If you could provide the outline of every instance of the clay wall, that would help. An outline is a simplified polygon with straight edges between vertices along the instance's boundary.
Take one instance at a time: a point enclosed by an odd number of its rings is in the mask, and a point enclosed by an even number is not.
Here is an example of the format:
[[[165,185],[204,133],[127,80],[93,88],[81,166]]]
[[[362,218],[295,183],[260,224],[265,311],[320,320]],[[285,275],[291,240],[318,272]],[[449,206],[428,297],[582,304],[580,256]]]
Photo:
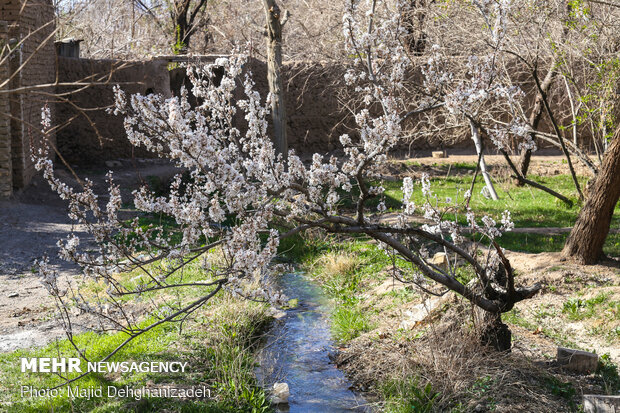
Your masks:
[[[9,49],[5,49],[8,54],[9,72],[2,75],[1,80],[11,79],[7,86],[11,91],[9,95],[9,110],[3,114],[10,119],[12,187],[21,188],[28,184],[35,171],[30,155],[31,146],[38,147],[42,139],[41,128],[41,108],[47,104],[53,109],[53,98],[49,95],[54,91],[53,87],[44,87],[55,81],[56,71],[54,40],[54,11],[51,0],[5,0],[0,7],[0,20],[6,21],[8,27],[7,34]],[[54,144],[54,135],[50,134],[52,142]]]
[[[12,173],[11,150],[11,138],[10,117],[6,116],[0,116],[0,198],[4,198],[9,197],[12,193],[13,184]],[[0,113],[6,114],[10,113],[9,97],[7,93],[8,85],[0,88]],[[0,47],[4,48],[8,43],[8,24],[4,21],[0,21]],[[0,53],[0,82],[4,79],[8,79],[9,73],[9,62]]]
[[[337,150],[340,146],[338,138],[344,133],[350,133],[355,140],[355,125],[353,116],[346,109],[349,97],[343,94],[341,88],[346,66],[337,63],[293,62],[284,64],[283,73],[288,118],[287,123],[289,145],[299,153],[323,152]],[[91,109],[112,104],[112,86],[118,83],[129,93],[144,93],[148,90],[158,93],[177,95],[182,84],[190,86],[181,69],[167,70],[167,63],[171,58],[161,58],[146,62],[130,62],[64,58],[58,58],[60,81],[65,82],[103,76],[106,80],[101,84],[70,95],[71,102],[83,108]],[[107,159],[154,156],[139,148],[133,148],[126,139],[122,118],[109,115],[103,110],[88,110],[90,119],[102,135],[100,140],[94,132],[89,120],[78,114],[69,105],[61,104],[57,107],[59,124],[77,116],[75,120],[58,133],[58,147],[65,158],[75,164],[101,163]],[[469,127],[464,124],[460,127],[429,133],[413,139],[405,140],[397,150],[407,153],[434,148],[472,148]],[[248,62],[247,67],[252,73],[256,88],[264,99],[268,93],[266,62],[254,59]],[[570,104],[560,91],[554,90],[549,96],[560,124],[570,124]],[[535,85],[515,66],[515,80],[526,93],[526,99],[532,104],[536,93]],[[404,126],[406,132],[416,130],[423,124],[426,114],[408,119]],[[542,132],[553,133],[553,129],[548,117],[544,115],[539,127]],[[589,141],[587,128],[581,128],[578,132],[581,145]],[[539,147],[550,147],[543,141],[539,141]],[[486,148],[492,149],[493,145],[489,143]]]
[[[64,93],[70,102],[59,102],[56,106],[57,123],[65,126],[57,132],[57,142],[59,151],[68,162],[79,165],[92,164],[99,164],[109,159],[153,156],[143,149],[133,147],[127,140],[122,117],[106,113],[105,109],[114,103],[113,86],[119,84],[128,95],[138,93],[159,93],[170,97],[170,82],[167,67],[168,62],[164,60],[139,61],[135,62],[127,61],[85,59],[58,57],[58,69],[60,83],[85,82],[94,82],[93,86],[81,89],[74,86],[59,87],[57,92]]]

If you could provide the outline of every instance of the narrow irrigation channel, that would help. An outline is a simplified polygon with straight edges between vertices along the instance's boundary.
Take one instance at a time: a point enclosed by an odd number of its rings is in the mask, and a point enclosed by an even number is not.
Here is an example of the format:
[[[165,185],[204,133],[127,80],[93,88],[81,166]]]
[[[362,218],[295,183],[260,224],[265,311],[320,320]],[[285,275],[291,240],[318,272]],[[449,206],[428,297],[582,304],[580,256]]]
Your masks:
[[[276,412],[365,412],[369,411],[363,398],[349,389],[351,385],[340,370],[330,363],[329,354],[334,350],[330,332],[329,301],[323,294],[320,288],[298,273],[283,274],[280,280],[280,286],[287,297],[298,299],[298,306],[287,311],[285,316],[276,322],[270,331],[259,360],[261,365],[257,369],[257,377],[268,389],[276,382],[286,382],[291,392],[287,404],[277,404]]]

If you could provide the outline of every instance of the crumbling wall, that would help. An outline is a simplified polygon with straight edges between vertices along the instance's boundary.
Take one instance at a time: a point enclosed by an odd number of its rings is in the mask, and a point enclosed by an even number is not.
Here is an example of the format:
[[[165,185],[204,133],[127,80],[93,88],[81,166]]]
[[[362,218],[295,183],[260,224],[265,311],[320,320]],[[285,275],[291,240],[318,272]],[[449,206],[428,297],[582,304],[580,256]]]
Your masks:
[[[68,162],[79,165],[90,164],[99,164],[107,159],[141,157],[149,157],[154,155],[141,148],[134,148],[127,140],[122,117],[106,113],[105,109],[114,103],[113,86],[119,84],[128,94],[143,93],[159,93],[170,97],[170,83],[166,60],[135,61],[101,60],[58,57],[58,74],[60,83],[84,82],[93,84],[85,88],[77,88],[71,85],[58,88],[59,94],[66,94],[67,102],[59,102],[56,107],[57,115],[57,124],[64,125],[57,133],[57,143],[59,151]]]
[[[147,62],[130,62],[59,58],[59,75],[62,82],[101,78],[100,84],[70,95],[71,103],[89,109],[87,113],[101,135],[101,141],[87,118],[79,114],[70,105],[60,104],[58,108],[58,118],[60,124],[76,117],[68,126],[58,132],[58,145],[61,152],[70,162],[77,164],[102,163],[105,159],[154,156],[141,149],[132,147],[126,139],[122,117],[115,117],[102,110],[90,110],[112,104],[112,86],[119,83],[129,94],[151,92],[178,95],[181,85],[191,87],[182,67],[168,72],[167,65],[171,58],[164,58]],[[356,132],[354,117],[346,106],[355,107],[356,96],[349,89],[346,94],[343,89],[343,78],[348,66],[335,62],[290,62],[284,64],[283,71],[288,119],[287,126],[289,145],[299,153],[325,152],[340,149],[339,136],[348,132],[355,140]],[[405,138],[396,150],[406,153],[433,148],[463,148],[472,147],[469,126],[465,121],[460,126],[442,129],[435,126],[443,121],[440,113],[427,126],[424,134],[418,132],[425,129],[427,113],[409,118],[403,125]],[[256,88],[264,99],[268,96],[267,71],[266,63],[256,59],[250,59],[246,66],[252,73]],[[570,124],[570,106],[557,87],[549,94],[558,120],[563,125]],[[535,85],[522,69],[514,66],[514,82],[520,85],[526,94],[526,107],[533,105],[536,92]],[[553,133],[553,128],[545,113],[538,128],[543,132]],[[581,127],[579,131],[580,145],[587,145],[590,139],[587,128]],[[242,127],[244,122],[240,115],[237,126]],[[539,140],[539,147],[549,147],[545,142]],[[493,146],[489,141],[486,147],[492,150]]]
[[[107,114],[104,109],[113,103],[112,87],[118,83],[128,94],[149,92],[178,95],[181,85],[189,85],[183,74],[184,69],[167,70],[167,61],[163,59],[143,62],[129,62],[113,60],[99,60],[58,57],[59,81],[65,83],[84,80],[95,81],[96,85],[71,93],[72,87],[59,88],[58,92],[67,93],[70,104],[60,102],[57,106],[57,125],[68,124],[57,132],[58,149],[66,160],[74,164],[92,164],[115,158],[150,157],[155,155],[140,148],[135,148],[128,142],[123,125],[123,117]],[[324,63],[297,63],[285,64],[284,73],[288,119],[287,126],[290,147],[300,152],[333,150],[336,146],[340,135],[348,131],[352,125],[352,118],[345,116],[337,99],[336,84],[343,78],[345,67]],[[256,87],[262,97],[266,98],[268,91],[265,62],[251,59],[247,67],[252,71]],[[86,110],[83,114],[75,106]]]

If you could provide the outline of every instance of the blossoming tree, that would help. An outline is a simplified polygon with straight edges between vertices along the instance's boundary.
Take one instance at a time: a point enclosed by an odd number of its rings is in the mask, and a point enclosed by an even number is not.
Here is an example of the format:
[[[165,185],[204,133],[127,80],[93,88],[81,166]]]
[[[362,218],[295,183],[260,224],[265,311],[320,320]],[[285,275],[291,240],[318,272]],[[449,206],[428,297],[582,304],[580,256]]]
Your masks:
[[[401,122],[413,113],[444,107],[454,116],[465,117],[475,128],[486,127],[500,145],[509,133],[527,137],[517,113],[505,129],[477,109],[490,101],[509,107],[520,91],[502,85],[501,77],[494,69],[492,56],[471,56],[469,77],[456,81],[442,66],[441,48],[434,46],[432,57],[423,68],[425,96],[412,111],[403,82],[413,65],[399,39],[405,34],[399,9],[380,18],[373,1],[368,10],[360,10],[352,1],[343,19],[347,44],[354,61],[346,75],[346,82],[362,96],[363,106],[356,114],[357,136],[340,136],[344,157],[326,157],[317,152],[307,164],[292,150],[286,159],[276,152],[268,132],[269,96],[265,102],[254,89],[250,73],[244,69],[245,58],[241,53],[218,59],[214,64],[187,68],[199,104],[192,108],[185,92],[168,99],[153,94],[128,96],[117,87],[114,114],[124,116],[128,140],[175,162],[190,177],[176,176],[167,196],[156,196],[145,187],[133,192],[133,204],[138,211],[169,215],[179,228],[175,237],[159,226],[142,227],[137,218],[129,222],[118,217],[123,200],[110,172],[108,201],[103,203],[94,192],[92,183],[86,180],[79,190],[59,181],[44,150],[36,154],[37,165],[52,186],[69,203],[70,217],[86,227],[98,245],[96,251],[83,249],[76,234],[59,242],[61,256],[79,264],[87,277],[108,287],[90,298],[59,285],[53,270],[43,260],[39,268],[49,289],[59,302],[66,325],[70,328],[69,303],[99,318],[101,330],[122,330],[129,336],[109,357],[135,337],[163,323],[185,319],[223,288],[249,298],[279,302],[283,297],[269,285],[270,264],[281,239],[314,228],[337,234],[363,234],[377,241],[387,253],[409,267],[397,276],[431,294],[442,295],[452,290],[486,313],[487,325],[482,331],[482,340],[503,351],[510,348],[510,331],[501,321],[501,314],[536,293],[541,285],[517,288],[512,268],[496,238],[513,227],[508,210],[499,223],[487,216],[478,219],[468,205],[472,195],[469,190],[458,203],[442,204],[434,198],[427,175],[419,181],[426,201],[418,206],[411,200],[416,184],[410,176],[403,180],[403,198],[396,222],[382,219],[386,212],[380,170],[387,160],[388,153],[401,139]],[[190,301],[179,295],[177,300],[149,302],[149,311],[155,320],[146,324],[133,310],[131,297],[142,302],[146,293],[182,290],[189,287],[203,289],[204,293]],[[203,279],[188,281],[181,276],[184,266],[209,256],[216,249],[222,258],[216,263],[205,260]],[[430,258],[429,249],[442,249],[450,259],[446,268],[435,265]],[[475,275],[470,283],[460,282],[456,268],[465,266]],[[482,11],[501,20],[501,5],[484,7]],[[446,218],[446,209],[465,216],[466,225]],[[139,271],[138,281],[118,277],[119,272]],[[44,109],[44,125],[49,128],[49,117]],[[216,81],[215,69],[225,74]],[[422,215],[426,225],[415,224]],[[369,206],[377,199],[378,207]]]

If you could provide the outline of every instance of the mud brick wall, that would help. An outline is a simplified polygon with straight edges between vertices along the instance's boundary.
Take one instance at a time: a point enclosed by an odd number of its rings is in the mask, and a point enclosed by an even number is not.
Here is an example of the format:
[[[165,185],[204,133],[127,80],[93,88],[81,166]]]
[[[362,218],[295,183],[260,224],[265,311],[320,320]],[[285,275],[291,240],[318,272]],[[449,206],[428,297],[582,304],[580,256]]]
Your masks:
[[[65,94],[69,102],[59,102],[56,106],[56,122],[65,126],[57,131],[57,146],[62,155],[70,164],[83,165],[101,164],[106,160],[111,159],[155,156],[142,148],[135,148],[128,141],[123,124],[123,117],[107,113],[105,109],[114,103],[113,86],[119,84],[128,95],[138,93],[158,93],[170,97],[170,81],[167,66],[168,62],[164,60],[136,61],[102,60],[58,57],[58,69],[60,83],[89,82],[94,84],[84,89],[73,86],[58,87],[57,92]]]
[[[101,164],[108,159],[155,156],[142,149],[133,147],[126,138],[122,117],[110,115],[100,108],[112,104],[113,98],[112,87],[119,83],[128,94],[151,92],[178,95],[181,85],[192,88],[182,68],[167,71],[168,56],[144,62],[132,62],[63,58],[58,60],[60,82],[69,82],[84,79],[100,80],[101,84],[69,95],[70,102],[88,110],[89,120],[69,105],[61,103],[57,106],[57,120],[60,125],[74,118],[70,124],[57,133],[58,146],[62,155],[73,164]],[[283,74],[287,112],[287,126],[289,146],[302,154],[340,150],[339,136],[347,132],[355,140],[357,136],[354,118],[345,107],[349,100],[357,97],[343,94],[343,78],[348,66],[337,62],[288,62],[283,65]],[[403,124],[404,136],[411,135],[394,150],[403,154],[434,148],[473,148],[469,128],[464,122],[461,127],[439,130],[434,126],[425,134],[416,133],[424,124],[426,114],[410,118]],[[252,72],[256,88],[264,100],[268,94],[267,73],[266,63],[252,58],[245,67]],[[557,118],[564,125],[570,124],[569,104],[557,86],[550,96],[553,107],[557,109]],[[535,85],[515,69],[514,80],[526,93],[527,106],[532,104],[536,93]],[[547,117],[543,116],[539,129],[551,134],[554,130]],[[587,144],[589,137],[586,128],[581,127],[578,134],[581,144]],[[237,126],[243,129],[244,125],[243,117],[238,115]],[[544,142],[539,140],[539,147],[550,147]],[[486,147],[492,150],[494,146],[488,141]],[[94,132],[93,123],[101,136]],[[241,90],[236,98],[243,98]],[[441,122],[440,116],[435,122]]]
[[[4,198],[9,197],[12,193],[13,182],[12,179],[11,142],[10,118],[7,116],[0,116],[0,198]],[[6,114],[10,113],[9,97],[7,93],[8,89],[8,85],[0,88],[0,114]],[[4,21],[0,21],[0,46],[3,50],[8,41],[8,24]],[[4,56],[0,55],[0,83],[9,77],[9,67],[8,60],[3,60]]]
[[[167,95],[178,95],[182,84],[191,87],[184,75],[184,69],[167,70],[168,60],[162,59],[140,62],[108,60],[81,59],[58,57],[59,82],[72,82],[88,79],[97,81],[101,84],[68,95],[71,103],[87,110],[88,118],[75,109],[72,105],[59,102],[56,107],[57,121],[61,125],[73,118],[67,126],[57,132],[58,148],[63,157],[71,163],[78,165],[100,164],[109,159],[155,156],[143,149],[133,147],[126,138],[122,116],[109,115],[103,108],[113,103],[113,86],[119,84],[128,94],[152,92]],[[285,88],[287,94],[288,132],[290,146],[299,152],[322,151],[334,149],[340,135],[347,132],[352,124],[352,119],[345,119],[337,99],[335,85],[344,75],[345,68],[328,63],[287,63],[284,68]],[[258,60],[251,60],[247,67],[252,71],[256,87],[264,100],[268,93],[266,63]],[[58,92],[69,92],[71,87],[59,88]]]
[[[51,0],[4,0],[0,6],[0,20],[7,21],[11,49],[9,57],[9,73],[4,75],[2,79],[12,78],[8,85],[12,92],[9,95],[9,111],[2,113],[10,115],[12,184],[14,188],[21,188],[28,184],[35,172],[30,155],[31,144],[35,148],[40,146],[43,136],[41,132],[41,108],[48,103],[53,112],[53,98],[49,95],[54,91],[54,87],[42,87],[54,83],[56,74],[56,64],[54,42],[54,10]],[[51,133],[51,142],[54,143],[54,137]]]
[[[331,151],[340,146],[339,136],[345,133],[350,133],[355,121],[343,109],[338,100],[338,91],[346,70],[346,66],[333,63],[307,62],[290,62],[282,65],[287,115],[287,134],[290,147],[300,153]],[[248,66],[252,73],[255,84],[263,99],[268,95],[267,66],[265,62],[254,59],[249,62]]]

